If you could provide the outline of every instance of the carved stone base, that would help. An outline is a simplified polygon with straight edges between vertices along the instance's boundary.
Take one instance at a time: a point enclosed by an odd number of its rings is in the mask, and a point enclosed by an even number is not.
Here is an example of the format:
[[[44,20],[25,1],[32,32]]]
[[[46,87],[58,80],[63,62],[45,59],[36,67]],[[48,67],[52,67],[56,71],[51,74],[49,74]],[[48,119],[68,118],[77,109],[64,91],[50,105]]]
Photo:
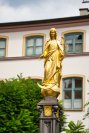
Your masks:
[[[58,102],[56,98],[51,96],[48,97],[46,97],[41,101],[39,102],[37,107],[38,107],[39,112],[40,110],[40,133],[59,133],[59,125],[58,127],[59,123],[58,122],[59,116],[58,114],[57,116],[59,108],[58,106]]]

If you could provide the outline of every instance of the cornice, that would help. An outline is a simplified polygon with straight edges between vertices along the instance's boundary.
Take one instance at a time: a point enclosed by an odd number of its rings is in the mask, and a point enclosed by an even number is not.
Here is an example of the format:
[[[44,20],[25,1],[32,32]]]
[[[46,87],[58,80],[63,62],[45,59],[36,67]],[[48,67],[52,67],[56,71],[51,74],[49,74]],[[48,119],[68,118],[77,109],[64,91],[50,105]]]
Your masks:
[[[0,32],[13,32],[22,31],[35,30],[48,29],[52,27],[59,28],[63,28],[67,27],[78,26],[89,25],[89,15],[85,15],[87,16],[76,16],[74,17],[60,18],[51,19],[43,20],[27,21],[19,22],[1,23],[0,24]]]

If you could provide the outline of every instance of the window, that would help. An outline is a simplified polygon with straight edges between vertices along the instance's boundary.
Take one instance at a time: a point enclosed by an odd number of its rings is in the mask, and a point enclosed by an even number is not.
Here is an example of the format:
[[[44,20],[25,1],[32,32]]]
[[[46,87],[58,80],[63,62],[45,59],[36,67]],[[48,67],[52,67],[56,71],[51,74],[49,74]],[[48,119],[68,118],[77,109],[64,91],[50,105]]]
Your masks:
[[[0,38],[0,57],[5,57],[6,55],[6,39],[4,38]]]
[[[26,37],[26,56],[33,56],[42,54],[43,48],[43,36],[29,36],[31,37]]]
[[[76,33],[68,33],[64,35],[65,43],[65,52],[68,53],[79,53],[83,52],[83,32],[78,32]]]
[[[67,110],[81,110],[82,108],[82,97],[83,93],[82,95],[83,90],[82,92],[83,88],[82,90],[83,84],[82,86],[83,81],[82,78],[76,78],[78,77],[74,78],[64,78],[63,81],[63,100],[64,108]]]

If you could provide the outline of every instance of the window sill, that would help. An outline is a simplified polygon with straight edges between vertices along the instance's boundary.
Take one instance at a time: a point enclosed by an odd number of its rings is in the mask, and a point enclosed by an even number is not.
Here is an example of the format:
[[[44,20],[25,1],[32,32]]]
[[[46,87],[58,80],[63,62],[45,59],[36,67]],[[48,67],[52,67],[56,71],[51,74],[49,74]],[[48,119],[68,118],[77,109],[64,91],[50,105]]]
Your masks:
[[[89,56],[89,52],[82,52],[80,53],[73,53],[65,54],[65,59],[66,57],[70,57],[83,56]]]
[[[41,56],[39,55],[35,55],[37,56],[24,56],[10,57],[0,57],[0,61],[9,61],[20,60],[24,60],[37,59]],[[65,58],[70,57],[84,56],[89,56],[89,52],[82,52],[84,53],[71,54],[65,54]]]
[[[77,110],[68,110],[64,109],[64,112],[84,112],[84,110],[83,109]]]
[[[12,57],[0,57],[0,61],[11,61],[14,60],[12,61],[17,60],[27,60],[34,59],[38,59],[40,55],[35,55],[37,56],[24,56]]]

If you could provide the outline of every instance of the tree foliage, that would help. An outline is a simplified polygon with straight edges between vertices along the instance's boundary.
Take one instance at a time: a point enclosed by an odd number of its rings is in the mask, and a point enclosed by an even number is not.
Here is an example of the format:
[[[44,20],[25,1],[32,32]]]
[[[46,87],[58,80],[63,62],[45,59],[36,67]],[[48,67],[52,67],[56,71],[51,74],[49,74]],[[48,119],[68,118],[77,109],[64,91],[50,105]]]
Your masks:
[[[39,114],[37,110],[37,103],[41,101],[39,100],[42,100],[42,95],[41,97],[40,91],[41,91],[37,84],[37,82],[39,82],[41,81],[33,80],[30,78],[26,79],[21,76],[17,76],[19,77],[15,79],[3,80],[5,81],[1,80],[0,83],[0,133],[39,133],[39,122],[38,117],[39,119]],[[64,127],[65,120],[63,112],[61,116],[60,129],[62,130],[63,125]],[[62,112],[63,111],[62,104],[60,104],[60,108]]]
[[[59,114],[60,116],[59,121],[60,119],[59,124],[59,130],[60,132],[65,131],[65,127],[67,122],[66,121],[67,118],[64,112],[63,102],[61,101],[59,101],[59,109],[60,107]]]
[[[38,116],[38,111],[36,110],[37,104],[40,100],[42,98],[40,94],[40,89],[37,85],[37,81],[29,78],[28,79],[20,78],[18,75],[18,79],[13,79],[2,81],[0,81],[0,133],[30,133],[34,133],[38,132],[38,126],[37,122]]]

